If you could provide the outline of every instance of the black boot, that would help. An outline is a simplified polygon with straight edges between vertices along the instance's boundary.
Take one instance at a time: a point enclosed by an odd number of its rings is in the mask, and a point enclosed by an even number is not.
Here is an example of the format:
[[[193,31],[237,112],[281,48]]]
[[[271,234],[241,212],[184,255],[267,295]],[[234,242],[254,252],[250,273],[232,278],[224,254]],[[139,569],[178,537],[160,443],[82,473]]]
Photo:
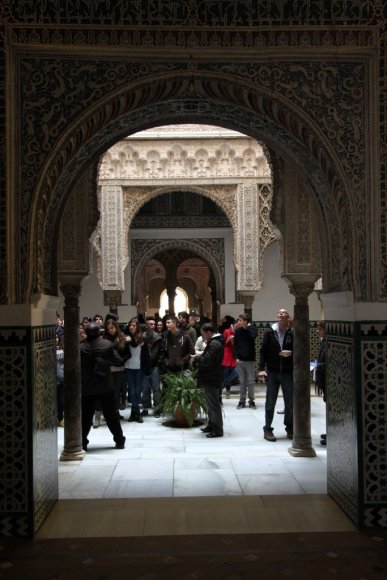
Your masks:
[[[131,409],[131,413],[128,420],[130,422],[132,422],[136,420],[135,417],[135,409],[132,405]]]
[[[143,419],[141,415],[139,407],[136,407],[135,411],[134,412],[134,420],[139,423],[143,423]]]

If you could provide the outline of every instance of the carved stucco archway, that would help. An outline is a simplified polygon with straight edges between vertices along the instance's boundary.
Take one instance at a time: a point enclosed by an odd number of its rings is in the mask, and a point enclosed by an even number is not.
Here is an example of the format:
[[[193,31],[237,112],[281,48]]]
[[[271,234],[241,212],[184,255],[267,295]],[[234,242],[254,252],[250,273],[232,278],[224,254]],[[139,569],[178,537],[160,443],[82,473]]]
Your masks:
[[[208,265],[214,276],[216,285],[217,295],[220,300],[224,301],[224,279],[225,259],[223,238],[214,238],[210,239],[181,239],[177,240],[173,239],[165,240],[132,240],[132,253],[131,271],[132,285],[132,303],[135,303],[135,294],[139,275],[148,261],[164,251],[178,249],[187,250],[193,254],[203,259]]]
[[[271,184],[240,184],[228,185],[215,184],[210,186],[184,185],[184,191],[192,192],[209,198],[220,207],[230,223],[233,237],[233,257],[234,263],[239,273],[239,280],[238,289],[246,291],[259,289],[262,279],[264,250],[276,238],[268,222],[271,197]],[[123,188],[123,232],[130,231],[131,223],[141,207],[156,196],[180,190],[181,186],[170,186],[166,187],[153,187]],[[258,215],[258,222],[254,224],[249,220],[253,211]],[[127,255],[123,254],[124,266],[126,265]],[[243,247],[243,251],[239,248]]]
[[[66,130],[59,146],[53,147],[52,152],[44,167],[36,166],[30,171],[37,177],[38,167],[41,173],[32,212],[22,216],[20,245],[22,254],[38,257],[38,262],[28,259],[29,267],[21,277],[17,292],[21,294],[24,287],[29,295],[34,291],[53,293],[56,286],[55,271],[52,267],[52,254],[61,207],[70,185],[80,170],[115,141],[133,131],[165,123],[187,122],[215,124],[240,131],[261,141],[295,163],[316,197],[323,216],[323,248],[329,268],[324,277],[325,289],[330,291],[354,288],[356,295],[367,295],[365,268],[365,211],[361,198],[362,184],[358,174],[361,170],[360,163],[352,180],[352,192],[348,182],[350,177],[345,158],[339,159],[339,155],[310,114],[285,96],[264,87],[264,83],[253,83],[251,78],[243,78],[243,70],[235,71],[233,76],[227,75],[215,67],[211,74],[206,71],[192,73],[176,72],[159,78],[150,64],[144,67],[144,77],[153,76],[151,83],[134,81],[122,90],[105,98],[103,103],[92,109],[81,121],[77,118],[70,129]],[[313,63],[309,81],[318,83],[319,63]],[[361,274],[358,286],[353,279],[354,263]],[[25,192],[33,182],[31,175]],[[338,63],[335,71],[341,71]]]
[[[188,186],[184,185],[184,191],[195,193],[209,198],[220,207],[227,218],[231,226],[234,238],[237,238],[237,218],[236,195],[237,186],[227,185],[200,186],[189,184]],[[130,188],[124,188],[124,225],[125,231],[128,231],[135,216],[141,208],[144,205],[152,199],[158,196],[175,191],[181,191],[183,186],[173,186]]]

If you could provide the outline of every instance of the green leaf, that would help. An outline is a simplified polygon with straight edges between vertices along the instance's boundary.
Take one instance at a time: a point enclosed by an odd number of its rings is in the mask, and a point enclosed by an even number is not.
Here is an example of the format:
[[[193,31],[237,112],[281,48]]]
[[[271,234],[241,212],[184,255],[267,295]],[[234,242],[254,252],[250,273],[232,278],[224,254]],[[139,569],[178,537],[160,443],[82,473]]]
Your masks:
[[[176,410],[180,408],[182,412],[186,415],[189,426],[191,427],[198,412],[201,416],[207,416],[207,405],[203,390],[198,387],[195,376],[184,371],[176,373],[166,373],[162,378],[163,386],[159,406],[155,409],[169,415],[175,415]]]

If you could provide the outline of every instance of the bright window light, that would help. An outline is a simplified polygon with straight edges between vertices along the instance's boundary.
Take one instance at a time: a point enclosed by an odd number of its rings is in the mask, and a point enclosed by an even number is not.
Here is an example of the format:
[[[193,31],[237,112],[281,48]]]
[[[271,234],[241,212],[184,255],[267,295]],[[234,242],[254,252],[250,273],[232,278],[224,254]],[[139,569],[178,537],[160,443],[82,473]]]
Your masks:
[[[185,291],[182,288],[178,287],[176,289],[176,295],[174,303],[174,308],[176,316],[178,312],[184,311],[188,312],[188,297]],[[160,306],[159,313],[162,318],[165,314],[165,310],[169,310],[168,296],[166,290],[161,293],[160,300]]]

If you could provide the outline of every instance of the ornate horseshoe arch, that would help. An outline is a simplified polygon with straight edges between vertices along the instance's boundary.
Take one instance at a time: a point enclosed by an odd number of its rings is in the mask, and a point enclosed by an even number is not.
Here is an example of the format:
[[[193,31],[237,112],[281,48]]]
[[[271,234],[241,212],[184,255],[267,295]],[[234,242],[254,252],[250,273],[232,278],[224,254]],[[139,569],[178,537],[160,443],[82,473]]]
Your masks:
[[[235,219],[237,210],[235,201],[236,191],[236,187],[216,185],[210,186],[201,186],[191,184],[183,187],[186,192],[192,192],[209,198],[221,208],[228,220],[232,229],[234,244],[234,256],[235,254],[235,244],[237,224]],[[174,191],[180,191],[183,186],[153,187],[145,187],[137,189],[134,196],[128,187],[124,192],[124,217],[123,230],[128,232],[128,237],[131,225],[134,218],[143,205],[152,199],[160,195]]]
[[[138,278],[140,273],[148,261],[163,251],[175,249],[183,249],[189,251],[203,259],[208,265],[214,274],[217,290],[217,294],[221,301],[224,302],[224,288],[225,260],[223,238],[199,239],[188,239],[176,240],[172,239],[166,240],[142,240],[138,247],[134,243],[135,251],[132,250],[131,270],[132,286],[132,302],[134,305]]]
[[[131,195],[130,188],[128,188],[128,195],[124,194],[125,209],[124,228],[129,229],[134,218],[143,205],[144,205],[152,199],[163,194],[182,190],[200,195],[209,198],[220,207],[227,218],[233,231],[234,236],[237,225],[235,217],[236,207],[235,200],[236,188],[229,185],[214,185],[214,186],[187,184],[189,185],[153,187],[141,187],[141,192],[134,197]]]
[[[34,271],[23,273],[19,289],[26,288],[29,294],[37,289],[46,293],[55,293],[56,281],[52,265],[52,247],[55,247],[56,227],[60,216],[58,212],[71,184],[82,169],[120,138],[128,134],[153,126],[184,122],[213,124],[237,130],[265,143],[296,163],[314,192],[324,217],[325,235],[322,242],[330,268],[325,277],[328,291],[353,288],[354,251],[352,245],[352,234],[356,231],[358,252],[365,251],[365,212],[354,212],[356,199],[350,197],[346,172],[333,147],[309,115],[296,105],[265,87],[254,85],[251,79],[243,78],[244,69],[235,65],[232,77],[226,75],[221,66],[214,66],[217,71],[198,73],[164,71],[163,77],[153,75],[152,83],[142,80],[112,95],[80,120],[75,119],[70,130],[65,131],[44,169],[33,165],[34,156],[29,157],[30,173],[41,171],[37,195],[33,207],[32,218],[28,226],[30,212],[21,218],[21,248],[25,252],[38,257],[39,264]],[[319,64],[314,62],[314,73],[309,82],[318,80]],[[356,255],[358,269],[365,268],[366,261]],[[145,77],[152,76],[152,66],[146,65],[143,72]],[[358,294],[365,293],[367,288],[355,288]],[[257,64],[256,74],[263,74]],[[350,207],[351,217],[346,217]]]

